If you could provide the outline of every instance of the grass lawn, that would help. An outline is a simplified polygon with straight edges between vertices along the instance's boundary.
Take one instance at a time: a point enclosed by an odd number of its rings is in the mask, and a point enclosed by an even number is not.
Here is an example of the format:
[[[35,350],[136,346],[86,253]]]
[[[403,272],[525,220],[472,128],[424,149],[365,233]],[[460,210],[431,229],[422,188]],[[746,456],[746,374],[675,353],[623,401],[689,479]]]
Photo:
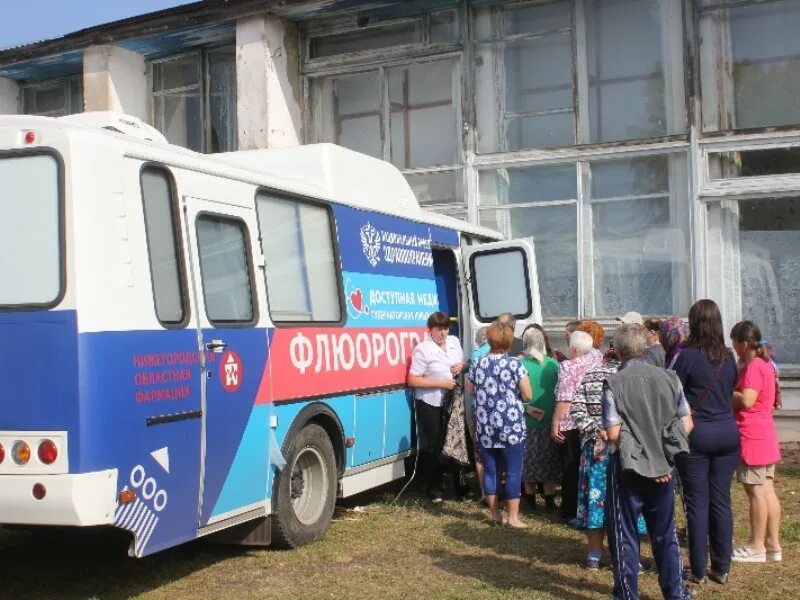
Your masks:
[[[34,534],[0,529],[0,599],[116,599],[127,598],[183,600],[203,598],[332,598],[346,600],[353,598],[449,599],[464,598],[539,598],[578,600],[610,597],[612,575],[608,567],[592,575],[580,568],[585,552],[583,537],[541,513],[528,517],[529,529],[520,531],[491,526],[478,504],[446,502],[442,508],[433,509],[413,486],[394,506],[390,503],[400,486],[394,485],[342,504],[325,539],[311,546],[288,552],[220,546],[196,542],[140,560],[126,558],[124,540],[107,531],[63,531]],[[723,587],[713,584],[695,589],[697,598],[771,598],[788,600],[800,597],[800,453],[793,451],[779,469],[778,491],[784,507],[783,534],[784,563],[764,565],[733,565],[730,584]],[[745,541],[747,512],[743,490],[735,483],[736,544]],[[642,575],[642,598],[661,599],[655,574]]]

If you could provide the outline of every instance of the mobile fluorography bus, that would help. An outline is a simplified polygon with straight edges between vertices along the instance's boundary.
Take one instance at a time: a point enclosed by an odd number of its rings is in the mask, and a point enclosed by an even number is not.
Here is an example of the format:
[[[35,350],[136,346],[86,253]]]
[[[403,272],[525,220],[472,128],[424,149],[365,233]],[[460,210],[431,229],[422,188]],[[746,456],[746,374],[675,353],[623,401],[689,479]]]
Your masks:
[[[504,241],[497,232],[422,210],[402,174],[390,164],[329,144],[203,155],[168,144],[161,134],[136,119],[104,112],[60,117],[0,116],[0,524],[43,526],[109,526],[131,533],[130,555],[140,557],[207,535],[244,544],[299,546],[322,537],[330,522],[336,501],[405,476],[405,459],[415,448],[413,408],[405,381],[413,346],[425,337],[427,315],[439,309],[455,317],[454,329],[468,351],[474,328],[507,311],[519,316],[519,328],[541,317],[532,241]]]

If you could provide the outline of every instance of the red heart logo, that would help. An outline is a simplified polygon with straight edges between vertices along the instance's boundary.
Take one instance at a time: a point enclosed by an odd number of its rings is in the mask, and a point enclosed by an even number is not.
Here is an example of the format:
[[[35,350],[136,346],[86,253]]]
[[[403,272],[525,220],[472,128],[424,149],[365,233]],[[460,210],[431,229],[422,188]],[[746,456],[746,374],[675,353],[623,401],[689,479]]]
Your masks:
[[[355,291],[350,294],[350,300],[352,305],[356,311],[361,312],[362,308],[362,293],[360,289],[356,289]]]

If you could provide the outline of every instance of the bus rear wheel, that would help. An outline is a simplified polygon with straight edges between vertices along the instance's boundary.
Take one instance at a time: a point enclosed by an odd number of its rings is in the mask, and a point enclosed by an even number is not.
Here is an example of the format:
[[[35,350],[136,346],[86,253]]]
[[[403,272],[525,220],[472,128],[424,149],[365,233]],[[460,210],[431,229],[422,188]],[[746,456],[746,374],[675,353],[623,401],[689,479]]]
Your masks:
[[[321,538],[327,530],[333,515],[336,498],[337,474],[334,449],[326,431],[317,424],[307,424],[291,440],[286,451],[286,466],[276,474],[274,488],[273,545],[283,548],[295,548],[312,542]]]

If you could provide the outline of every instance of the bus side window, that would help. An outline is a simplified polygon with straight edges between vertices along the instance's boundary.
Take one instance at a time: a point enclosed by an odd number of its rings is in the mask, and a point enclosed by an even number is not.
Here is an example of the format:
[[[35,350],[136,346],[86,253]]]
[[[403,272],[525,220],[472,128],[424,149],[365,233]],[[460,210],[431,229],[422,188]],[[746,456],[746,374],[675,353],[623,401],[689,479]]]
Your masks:
[[[172,177],[166,169],[153,166],[145,166],[141,172],[141,185],[147,242],[156,315],[159,321],[166,327],[182,327],[188,322],[188,311],[186,305],[186,279],[184,273],[184,264],[180,241]]]
[[[291,198],[285,198],[263,191],[257,194],[256,200],[262,251],[265,258],[265,269],[268,304],[272,321],[277,324],[319,323],[338,324],[343,321],[341,277],[337,266],[339,262],[335,243],[332,210],[327,206]]]
[[[257,320],[251,264],[248,248],[248,238],[245,223],[238,219],[209,213],[199,215],[196,222],[198,251],[204,301],[209,322],[216,326],[223,325],[251,325]]]

